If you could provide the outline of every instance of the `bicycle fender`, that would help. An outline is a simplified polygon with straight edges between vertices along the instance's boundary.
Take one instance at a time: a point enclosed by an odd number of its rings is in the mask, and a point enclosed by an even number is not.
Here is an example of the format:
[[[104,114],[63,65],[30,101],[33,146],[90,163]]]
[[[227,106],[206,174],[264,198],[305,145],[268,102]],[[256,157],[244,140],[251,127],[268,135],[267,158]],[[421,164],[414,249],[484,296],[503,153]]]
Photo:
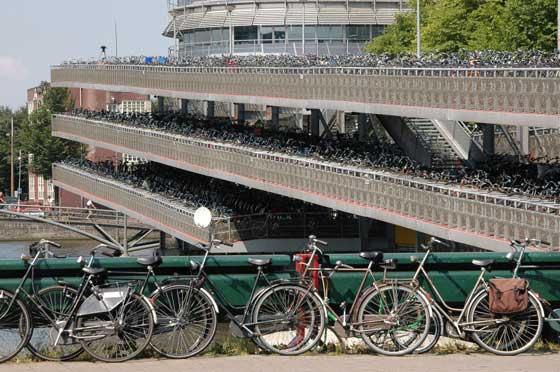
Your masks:
[[[154,321],[154,325],[156,325],[157,327],[158,321],[158,320],[156,312],[151,300],[149,300],[151,299],[142,294],[142,298],[148,305],[152,314]]]
[[[203,288],[198,288],[201,292],[205,294],[210,300],[217,314],[219,314],[219,307],[213,296],[205,289]]]

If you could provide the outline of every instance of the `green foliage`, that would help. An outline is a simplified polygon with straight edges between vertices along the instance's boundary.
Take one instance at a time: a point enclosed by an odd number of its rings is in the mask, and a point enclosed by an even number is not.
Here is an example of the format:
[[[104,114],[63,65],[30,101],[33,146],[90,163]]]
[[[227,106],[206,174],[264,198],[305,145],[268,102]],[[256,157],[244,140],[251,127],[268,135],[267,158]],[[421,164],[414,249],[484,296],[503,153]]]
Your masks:
[[[551,51],[556,47],[557,13],[557,0],[421,0],[422,30],[422,51],[456,51],[462,49],[474,50],[491,49],[498,50],[537,49]],[[388,27],[385,34],[375,39],[366,46],[365,50],[370,52],[395,54],[415,51],[416,26],[415,19],[416,0],[411,0],[408,5],[413,10],[407,14],[398,16],[395,24]]]
[[[43,174],[46,178],[50,178],[52,174],[51,163],[70,157],[78,157],[83,155],[82,146],[78,143],[65,140],[51,136],[51,118],[52,114],[66,111],[72,107],[72,103],[69,91],[64,88],[49,88],[44,96],[43,105],[29,116],[22,126],[21,131],[21,143],[24,153],[33,153],[33,162],[30,166],[35,173]]]

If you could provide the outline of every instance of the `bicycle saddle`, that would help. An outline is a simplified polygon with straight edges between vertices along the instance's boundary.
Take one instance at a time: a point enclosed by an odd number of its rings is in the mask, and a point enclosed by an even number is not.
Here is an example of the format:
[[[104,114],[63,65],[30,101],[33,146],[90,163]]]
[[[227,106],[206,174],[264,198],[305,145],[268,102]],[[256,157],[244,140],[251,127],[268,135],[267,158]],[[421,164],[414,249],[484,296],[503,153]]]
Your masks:
[[[160,255],[156,255],[154,256],[140,257],[137,259],[137,263],[143,266],[157,266],[162,263],[162,259]]]
[[[493,265],[495,262],[495,260],[493,259],[480,260],[475,259],[471,261],[473,265],[486,268],[489,266]]]
[[[264,259],[249,258],[248,261],[249,264],[259,267],[263,267],[271,264],[272,260],[270,258]]]
[[[375,251],[369,251],[367,252],[361,252],[359,255],[361,258],[378,263],[382,261],[383,257],[383,252]]]
[[[106,272],[106,269],[101,267],[102,268],[87,267],[82,268],[83,273],[84,272],[91,275],[98,275],[103,273]]]

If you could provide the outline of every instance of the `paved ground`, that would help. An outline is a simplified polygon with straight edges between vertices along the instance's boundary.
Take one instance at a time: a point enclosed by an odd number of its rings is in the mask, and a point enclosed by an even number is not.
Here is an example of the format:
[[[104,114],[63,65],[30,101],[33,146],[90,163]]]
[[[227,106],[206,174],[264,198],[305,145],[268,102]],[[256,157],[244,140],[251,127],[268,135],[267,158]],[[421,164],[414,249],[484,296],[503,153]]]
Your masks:
[[[87,362],[52,363],[48,362],[10,363],[0,365],[0,372],[102,372],[181,372],[185,371],[202,372],[355,372],[494,372],[560,372],[560,354],[548,354],[524,355],[513,357],[502,357],[486,354],[470,354],[410,356],[396,358],[362,355],[353,356],[349,355],[335,356],[324,355],[291,357],[269,356],[205,357],[199,357],[186,360],[137,360],[119,364],[110,364]]]

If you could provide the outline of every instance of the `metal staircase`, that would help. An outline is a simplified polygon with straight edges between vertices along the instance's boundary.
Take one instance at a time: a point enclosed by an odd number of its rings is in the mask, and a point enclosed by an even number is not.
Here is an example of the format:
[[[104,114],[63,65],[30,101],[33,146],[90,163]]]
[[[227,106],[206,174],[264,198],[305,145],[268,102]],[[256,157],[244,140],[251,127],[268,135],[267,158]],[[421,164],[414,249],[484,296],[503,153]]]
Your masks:
[[[405,122],[417,135],[426,145],[426,147],[432,158],[432,164],[436,167],[454,167],[460,164],[463,157],[459,156],[452,146],[450,145],[448,141],[441,133],[433,120],[421,118],[403,118]]]

